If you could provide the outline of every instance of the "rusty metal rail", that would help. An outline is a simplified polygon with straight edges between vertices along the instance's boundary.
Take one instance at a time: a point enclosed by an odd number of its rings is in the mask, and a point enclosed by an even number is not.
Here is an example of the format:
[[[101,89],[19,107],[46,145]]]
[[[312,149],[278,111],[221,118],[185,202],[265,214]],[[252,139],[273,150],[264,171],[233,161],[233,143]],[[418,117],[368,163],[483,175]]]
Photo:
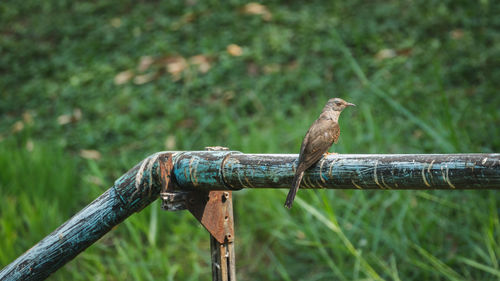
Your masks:
[[[307,171],[304,176],[301,188],[354,189],[500,189],[500,154],[397,154],[393,155],[375,154],[360,155],[356,154],[339,154],[326,156]],[[201,189],[210,190],[223,188],[230,190],[236,190],[244,188],[289,188],[293,178],[298,154],[243,154],[238,152],[226,151],[209,152],[201,151],[199,152],[182,152],[175,155],[174,173],[177,184],[184,189]]]
[[[169,210],[179,210],[188,209],[205,227],[211,234],[214,280],[235,280],[232,209],[231,191],[246,188],[289,188],[293,177],[298,154],[244,154],[236,151],[218,150],[216,151],[162,152],[148,157],[117,180],[112,187],[82,210],[14,261],[0,271],[0,280],[42,280],[69,261],[133,213],[141,210],[161,196],[163,201],[162,208]],[[345,155],[331,155],[322,159],[305,173],[301,188],[358,189],[451,189],[500,189],[500,154],[413,154],[391,155]]]

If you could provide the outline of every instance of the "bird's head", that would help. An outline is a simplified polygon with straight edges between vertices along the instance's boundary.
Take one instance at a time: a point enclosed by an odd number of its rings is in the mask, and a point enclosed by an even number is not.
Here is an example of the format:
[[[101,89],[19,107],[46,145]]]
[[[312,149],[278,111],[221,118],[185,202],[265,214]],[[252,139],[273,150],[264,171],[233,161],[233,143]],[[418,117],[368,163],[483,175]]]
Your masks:
[[[350,106],[355,106],[355,104],[347,102],[340,98],[333,98],[329,100],[328,101],[324,109],[325,110],[341,111],[347,107]]]

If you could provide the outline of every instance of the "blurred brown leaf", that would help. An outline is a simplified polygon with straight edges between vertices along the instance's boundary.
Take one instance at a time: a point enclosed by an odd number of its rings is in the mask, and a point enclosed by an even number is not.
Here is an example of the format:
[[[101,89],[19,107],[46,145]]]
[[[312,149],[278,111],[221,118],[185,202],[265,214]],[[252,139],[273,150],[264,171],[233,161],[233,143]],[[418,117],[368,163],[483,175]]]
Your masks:
[[[137,85],[141,85],[149,82],[155,79],[155,73],[146,73],[148,74],[139,75],[135,76],[133,82]]]
[[[57,121],[59,125],[63,125],[67,124],[71,122],[71,115],[69,114],[66,114],[58,116]]]
[[[26,124],[31,125],[34,123],[33,116],[31,112],[27,111],[22,114],[23,120]]]
[[[463,38],[464,36],[464,31],[461,29],[455,29],[450,32],[451,38],[455,40],[459,40]]]
[[[235,44],[231,44],[227,46],[227,51],[230,55],[235,56],[241,56],[243,53],[243,51],[241,47]]]
[[[121,85],[127,83],[134,75],[134,74],[131,70],[127,70],[119,73],[114,77],[114,83],[117,85]]]
[[[75,108],[73,111],[72,121],[75,122],[76,122],[80,121],[82,116],[82,112],[80,108]]]
[[[77,108],[74,108],[72,114],[66,114],[60,115],[57,119],[58,124],[61,125],[65,125],[72,122],[74,123],[79,122],[82,116],[82,112],[81,109]]]
[[[200,73],[205,73],[209,71],[211,67],[211,65],[208,57],[204,55],[200,54],[192,57],[189,59],[190,64],[192,64],[198,66],[198,71],[202,72]]]
[[[89,159],[97,160],[101,158],[101,154],[99,151],[95,150],[87,150],[83,149],[81,150],[80,151],[80,155],[82,158]]]
[[[397,55],[400,56],[410,56],[413,51],[413,48],[403,48],[405,49],[401,49],[397,50]]]
[[[15,133],[22,131],[24,128],[24,124],[23,122],[19,120],[20,121],[15,122],[12,127],[12,132]]]
[[[397,54],[395,50],[391,49],[381,49],[375,56],[376,59],[378,60],[382,60],[392,58],[396,56]]]
[[[260,15],[264,20],[268,21],[272,19],[272,15],[267,8],[267,7],[263,5],[258,3],[253,2],[245,5],[243,9],[244,13],[249,14],[256,15]]]
[[[143,72],[147,70],[155,61],[153,57],[151,56],[142,56],[140,59],[138,69],[141,72]]]
[[[164,60],[166,65],[167,71],[169,73],[174,77],[174,81],[180,79],[180,77],[183,71],[187,68],[188,64],[187,65],[186,59],[180,56],[171,56],[169,57],[168,57]]]

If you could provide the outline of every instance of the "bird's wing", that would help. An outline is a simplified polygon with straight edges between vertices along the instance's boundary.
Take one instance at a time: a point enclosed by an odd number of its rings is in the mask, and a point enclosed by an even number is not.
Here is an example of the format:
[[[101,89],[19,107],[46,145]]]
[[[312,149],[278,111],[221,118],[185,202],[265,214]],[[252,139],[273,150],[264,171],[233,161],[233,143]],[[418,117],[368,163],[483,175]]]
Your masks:
[[[338,123],[335,123],[332,131],[333,141],[336,144],[340,135],[340,128]]]
[[[324,119],[315,121],[308,131],[303,141],[301,148],[299,159],[299,165],[297,170],[304,171],[320,159],[324,153],[328,151],[328,150],[333,143],[338,137],[338,123],[332,124],[333,121]],[[334,126],[334,130],[332,130],[332,125]]]

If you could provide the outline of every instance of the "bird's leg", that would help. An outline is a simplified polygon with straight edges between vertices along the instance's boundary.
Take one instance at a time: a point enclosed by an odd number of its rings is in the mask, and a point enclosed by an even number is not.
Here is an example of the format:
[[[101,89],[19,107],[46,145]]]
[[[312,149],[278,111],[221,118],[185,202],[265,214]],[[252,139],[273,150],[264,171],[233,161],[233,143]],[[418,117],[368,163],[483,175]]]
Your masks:
[[[326,152],[323,154],[325,157],[329,155],[335,155],[339,153],[331,152],[327,152],[329,151]]]

